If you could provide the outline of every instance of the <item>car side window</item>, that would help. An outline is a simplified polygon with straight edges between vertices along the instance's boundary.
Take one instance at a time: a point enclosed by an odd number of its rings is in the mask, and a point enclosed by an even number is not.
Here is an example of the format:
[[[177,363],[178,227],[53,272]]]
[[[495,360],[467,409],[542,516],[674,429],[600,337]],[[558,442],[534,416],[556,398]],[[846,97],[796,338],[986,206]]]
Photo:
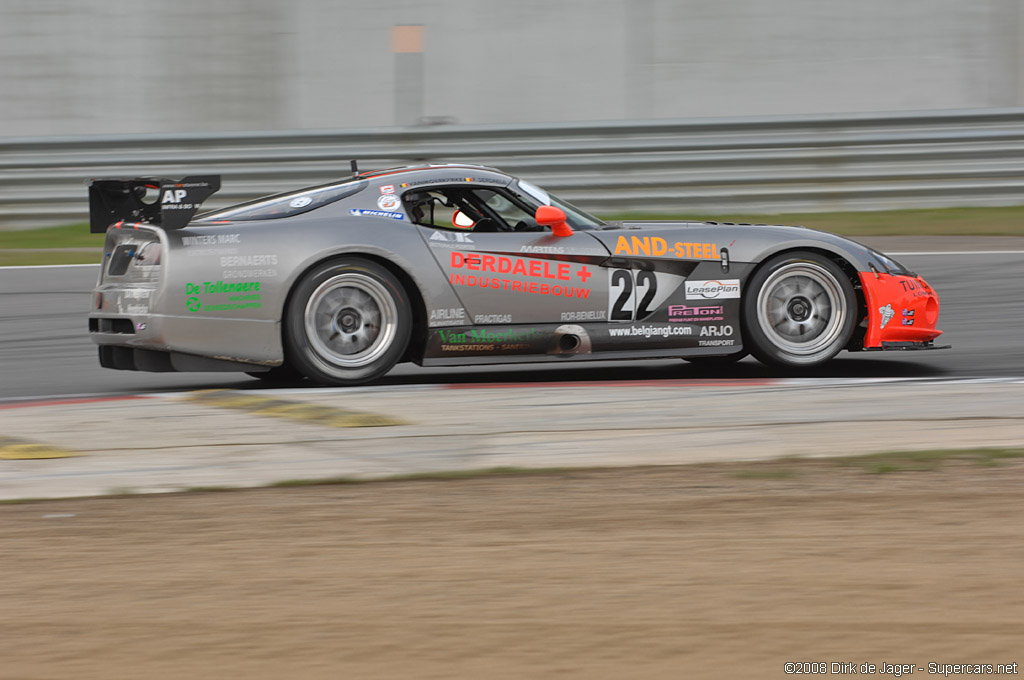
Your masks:
[[[424,226],[446,229],[453,229],[467,231],[473,229],[477,221],[468,215],[464,214],[454,196],[444,189],[432,189],[425,191],[417,191],[407,192],[403,198],[407,208],[407,212],[414,223]]]
[[[534,214],[523,206],[515,202],[511,196],[491,189],[474,189],[473,194],[486,208],[500,219],[503,231],[542,231],[545,229],[537,225]]]
[[[414,223],[435,228],[464,231],[491,232],[516,231],[543,231],[544,227],[538,227],[531,211],[525,204],[521,204],[511,196],[489,188],[440,187],[407,192],[403,197],[409,215]]]

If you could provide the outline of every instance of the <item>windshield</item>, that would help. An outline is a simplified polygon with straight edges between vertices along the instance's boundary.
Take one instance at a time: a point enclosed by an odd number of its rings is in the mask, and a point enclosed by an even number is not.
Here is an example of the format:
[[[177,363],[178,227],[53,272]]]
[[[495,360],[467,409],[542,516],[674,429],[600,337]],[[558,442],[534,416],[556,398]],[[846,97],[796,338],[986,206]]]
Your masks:
[[[567,202],[552,195],[546,191],[524,180],[518,180],[517,185],[521,192],[531,197],[543,205],[550,205],[565,211],[567,223],[574,229],[583,230],[596,229],[606,225],[602,221]]]
[[[275,219],[294,216],[313,210],[355,194],[367,186],[368,182],[366,179],[342,184],[335,183],[303,190],[270,196],[236,206],[206,213],[197,217],[195,221],[217,220],[238,221]]]

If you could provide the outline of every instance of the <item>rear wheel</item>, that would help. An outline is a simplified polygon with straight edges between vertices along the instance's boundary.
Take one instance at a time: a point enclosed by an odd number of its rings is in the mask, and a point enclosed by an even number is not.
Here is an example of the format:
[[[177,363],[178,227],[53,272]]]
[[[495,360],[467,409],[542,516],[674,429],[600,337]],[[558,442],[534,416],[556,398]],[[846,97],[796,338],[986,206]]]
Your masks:
[[[851,282],[835,262],[813,252],[795,251],[781,254],[765,262],[751,278],[743,303],[744,339],[749,351],[762,362],[775,366],[807,368],[817,366],[831,359],[848,344],[857,320],[856,297]]]
[[[296,287],[287,311],[285,332],[287,363],[314,381],[332,385],[353,385],[369,382],[383,375],[394,366],[404,353],[411,334],[412,314],[408,295],[396,277],[383,266],[362,258],[350,257],[318,265],[305,276]]]

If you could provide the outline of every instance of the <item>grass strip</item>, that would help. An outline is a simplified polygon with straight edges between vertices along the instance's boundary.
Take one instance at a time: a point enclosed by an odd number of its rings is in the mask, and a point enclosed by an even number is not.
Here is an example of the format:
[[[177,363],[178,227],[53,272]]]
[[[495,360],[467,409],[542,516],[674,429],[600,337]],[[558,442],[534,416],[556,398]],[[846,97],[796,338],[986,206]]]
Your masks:
[[[798,478],[799,474],[798,471],[788,468],[780,468],[768,467],[763,469],[755,468],[748,468],[737,471],[734,476],[739,479],[764,480],[786,480]]]
[[[344,476],[320,479],[304,479],[286,480],[270,484],[274,488],[283,488],[328,485],[355,485],[394,482],[417,481],[446,481],[501,477],[541,476],[591,471],[599,468],[553,467],[543,468],[501,467],[413,473],[369,478],[357,478]]]
[[[975,449],[947,449],[880,453],[861,456],[853,456],[835,459],[838,464],[849,467],[856,467],[873,474],[884,474],[896,472],[923,471],[932,471],[938,469],[947,463],[968,463],[980,466],[994,467],[1009,459],[1024,458],[1024,448],[977,448]]]
[[[1024,236],[1024,205],[1005,207],[975,207],[845,212],[762,214],[677,214],[627,213],[604,215],[603,219],[620,221],[625,220],[685,220],[784,225],[797,225],[848,236],[919,235],[951,235]]]
[[[98,252],[104,244],[105,234],[91,234],[87,223],[74,224],[47,228],[20,230],[0,230],[0,250],[8,249],[94,247]]]

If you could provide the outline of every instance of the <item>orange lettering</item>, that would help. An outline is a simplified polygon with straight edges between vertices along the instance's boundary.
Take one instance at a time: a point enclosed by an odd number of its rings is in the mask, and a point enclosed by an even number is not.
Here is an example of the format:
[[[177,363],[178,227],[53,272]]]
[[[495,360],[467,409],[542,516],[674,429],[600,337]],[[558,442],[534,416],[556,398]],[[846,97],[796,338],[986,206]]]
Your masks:
[[[647,256],[651,255],[649,237],[641,237],[632,236],[632,242],[635,254],[640,255],[642,251]]]

